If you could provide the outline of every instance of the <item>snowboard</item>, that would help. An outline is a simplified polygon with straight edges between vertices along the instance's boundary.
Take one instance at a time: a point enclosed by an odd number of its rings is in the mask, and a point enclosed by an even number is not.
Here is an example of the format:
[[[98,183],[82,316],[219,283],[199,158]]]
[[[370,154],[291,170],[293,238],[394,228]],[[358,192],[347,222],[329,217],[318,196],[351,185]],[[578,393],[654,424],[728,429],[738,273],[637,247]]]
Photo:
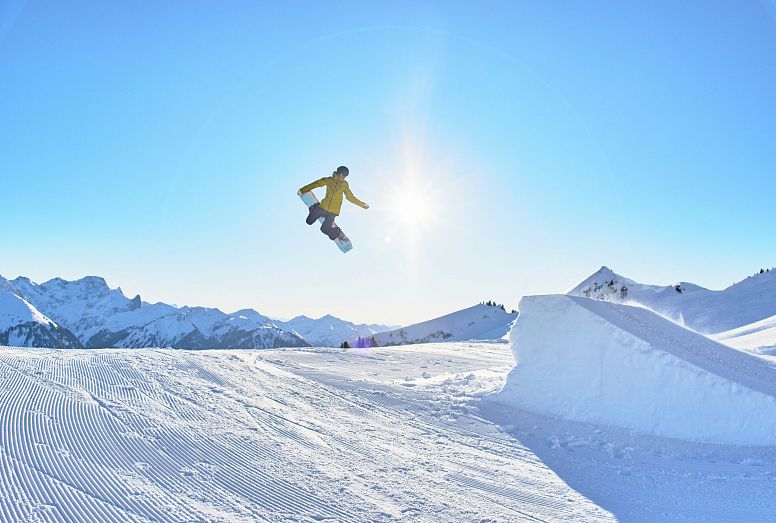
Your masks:
[[[343,253],[346,253],[353,248],[351,241],[342,232],[340,236],[333,241]],[[299,195],[301,199],[306,205],[308,209],[319,201],[315,195],[311,192],[300,194]],[[317,221],[322,224],[325,218],[321,217]]]

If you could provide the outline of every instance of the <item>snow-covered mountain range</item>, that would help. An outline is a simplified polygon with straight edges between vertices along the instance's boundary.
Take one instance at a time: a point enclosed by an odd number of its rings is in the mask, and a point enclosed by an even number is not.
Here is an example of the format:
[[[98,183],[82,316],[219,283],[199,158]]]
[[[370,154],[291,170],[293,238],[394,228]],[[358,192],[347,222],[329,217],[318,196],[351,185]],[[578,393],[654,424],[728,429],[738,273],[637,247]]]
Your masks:
[[[73,281],[56,278],[38,285],[23,276],[10,281],[0,276],[0,344],[5,345],[65,348],[137,347],[210,348],[240,348],[257,349],[314,345],[337,346],[352,336],[369,335],[392,328],[378,325],[356,325],[327,315],[318,320],[301,317],[285,322],[273,320],[250,308],[229,314],[214,308],[194,307],[177,307],[163,303],[146,303],[138,295],[130,299],[119,289],[110,289],[104,279],[92,276]]]
[[[668,286],[644,285],[617,274],[607,267],[602,267],[567,294],[620,303],[639,305],[650,309],[680,324],[703,334],[716,334],[745,326],[776,315],[776,271],[770,271],[752,276],[719,291],[710,290],[691,283],[682,282]]]
[[[313,346],[330,347],[339,347],[343,341],[349,341],[360,337],[367,338],[381,332],[389,331],[399,328],[398,326],[388,326],[376,324],[355,324],[330,315],[315,319],[302,315],[287,321],[276,321],[275,324],[287,331],[296,333]]]
[[[297,334],[283,330],[268,318],[250,309],[231,314],[203,307],[176,307],[162,303],[146,303],[138,296],[128,299],[120,289],[110,289],[104,279],[92,276],[69,282],[58,277],[39,285],[22,276],[10,281],[0,277],[0,344],[35,347],[128,347],[183,347],[196,349],[215,348],[263,348],[306,346],[307,342]]]
[[[437,342],[447,342],[477,340],[498,340],[507,335],[518,313],[508,313],[502,307],[495,305],[479,304],[474,306],[437,318],[390,331],[377,334],[373,337],[379,346]]]
[[[69,330],[62,328],[44,315],[34,306],[16,293],[8,282],[0,277],[0,345],[29,346],[75,348],[80,347],[80,342]]]

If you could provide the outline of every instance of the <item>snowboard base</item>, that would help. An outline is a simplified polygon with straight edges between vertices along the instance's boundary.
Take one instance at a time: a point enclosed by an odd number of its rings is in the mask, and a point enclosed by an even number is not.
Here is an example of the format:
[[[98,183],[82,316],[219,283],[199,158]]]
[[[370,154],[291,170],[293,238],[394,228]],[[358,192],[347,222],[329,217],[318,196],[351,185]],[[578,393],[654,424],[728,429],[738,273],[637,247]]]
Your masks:
[[[340,236],[333,241],[343,253],[346,253],[353,248],[351,241],[341,232]],[[320,201],[316,197],[312,192],[307,192],[299,195],[301,199],[306,205],[308,209]],[[325,218],[321,217],[317,221],[322,224]]]

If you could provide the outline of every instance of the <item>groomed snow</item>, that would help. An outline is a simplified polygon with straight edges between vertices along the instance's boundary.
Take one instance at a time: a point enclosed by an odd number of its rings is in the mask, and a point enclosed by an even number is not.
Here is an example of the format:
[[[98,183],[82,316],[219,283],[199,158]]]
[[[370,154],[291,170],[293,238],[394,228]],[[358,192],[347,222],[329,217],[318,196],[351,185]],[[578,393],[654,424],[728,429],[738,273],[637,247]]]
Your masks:
[[[558,295],[525,297],[520,304],[520,316],[510,336],[516,364],[495,401],[545,415],[577,421],[626,428],[646,434],[679,438],[690,441],[748,445],[776,445],[776,368],[766,361],[732,349],[682,327],[646,309],[579,297]]]
[[[529,450],[487,422],[469,414],[466,402],[497,387],[512,362],[505,345],[460,345],[348,351],[316,349],[293,351],[73,350],[0,349],[0,521],[102,522],[255,521],[456,521],[613,521],[615,517],[572,489]]]
[[[500,388],[514,361],[507,345],[497,343],[440,343],[346,350],[312,348],[252,351],[116,350],[24,350],[0,348],[0,518],[1,522],[248,521],[366,521],[457,522],[616,521],[649,523],[671,521],[770,522],[776,512],[776,447],[717,446],[644,436],[624,430],[548,418],[491,402],[488,394]]]

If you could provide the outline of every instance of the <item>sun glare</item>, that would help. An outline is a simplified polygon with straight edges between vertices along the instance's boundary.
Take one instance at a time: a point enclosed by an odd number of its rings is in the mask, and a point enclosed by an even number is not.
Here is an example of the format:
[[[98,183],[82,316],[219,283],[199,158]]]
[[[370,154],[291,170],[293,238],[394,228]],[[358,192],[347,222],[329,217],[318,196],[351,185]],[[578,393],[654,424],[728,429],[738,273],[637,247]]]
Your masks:
[[[389,204],[394,222],[402,227],[406,233],[417,235],[432,225],[435,218],[433,194],[431,190],[407,176],[403,182],[394,188]]]
[[[395,207],[399,220],[408,227],[417,228],[427,224],[430,217],[429,207],[430,203],[427,195],[423,195],[417,188],[414,188],[399,197]]]
[[[460,170],[459,152],[452,146],[443,147],[431,142],[423,125],[414,125],[409,121],[402,133],[401,148],[386,162],[379,162],[384,178],[380,181],[383,188],[378,205],[385,220],[385,244],[391,245],[391,250],[402,251],[407,254],[411,265],[424,248],[435,243],[426,240],[439,240],[449,229],[449,217],[443,215],[444,210],[458,202],[456,184]]]

